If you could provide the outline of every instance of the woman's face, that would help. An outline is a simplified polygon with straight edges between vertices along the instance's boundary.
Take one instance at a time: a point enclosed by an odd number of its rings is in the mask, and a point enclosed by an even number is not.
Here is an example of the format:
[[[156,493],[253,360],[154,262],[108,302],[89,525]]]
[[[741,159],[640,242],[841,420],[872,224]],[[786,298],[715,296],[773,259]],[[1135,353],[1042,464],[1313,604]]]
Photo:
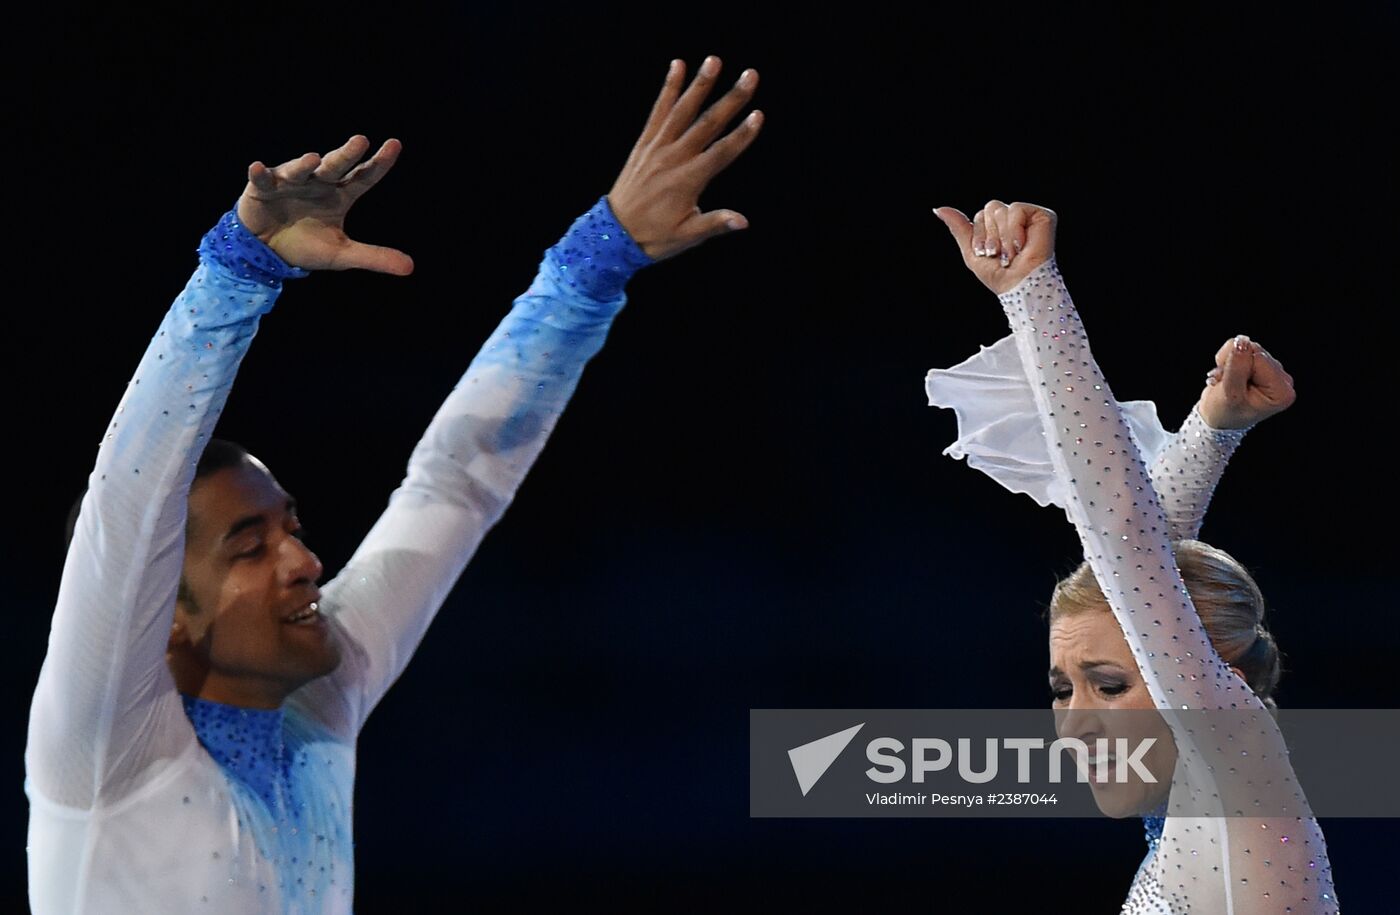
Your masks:
[[[1097,757],[1096,740],[1106,738],[1113,761],[1108,767],[1106,781],[1098,780],[1096,763],[1088,768],[1089,782],[1099,810],[1111,817],[1125,817],[1149,813],[1168,797],[1177,752],[1168,727],[1155,707],[1115,617],[1105,607],[1100,611],[1093,610],[1054,617],[1050,627],[1050,682],[1058,736],[1083,740],[1092,759]],[[1123,765],[1125,781],[1119,782],[1118,738],[1126,739],[1129,756],[1148,737],[1157,739],[1139,758],[1141,766],[1152,774],[1157,783],[1144,781],[1130,766]]]

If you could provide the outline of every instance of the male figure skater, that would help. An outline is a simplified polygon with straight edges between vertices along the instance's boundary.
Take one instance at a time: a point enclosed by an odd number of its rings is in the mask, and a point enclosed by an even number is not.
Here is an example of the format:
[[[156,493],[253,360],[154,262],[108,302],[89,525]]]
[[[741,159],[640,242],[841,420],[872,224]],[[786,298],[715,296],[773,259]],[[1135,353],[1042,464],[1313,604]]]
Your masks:
[[[360,165],[369,143],[359,135],[323,158],[311,153],[272,169],[255,162],[239,204],[201,242],[199,267],[152,340],[103,439],[67,555],[47,654],[32,704],[27,753],[30,901],[35,913],[350,912],[353,892],[351,804],[356,738],[370,711],[402,670],[481,538],[507,506],[624,301],[623,285],[637,268],[747,224],[738,212],[698,210],[699,193],[754,140],[763,118],[756,110],[722,139],[719,134],[752,97],[758,74],[746,70],[732,89],[700,116],[721,67],[711,56],[683,92],[684,64],[674,60],[646,125],[614,187],[545,256],[538,274],[450,394],[412,454],[404,482],[343,571],[321,590],[321,564],[300,540],[296,504],[262,463],[236,446],[209,438],[243,355],[285,280],[313,270],[362,268],[404,276],[414,267],[407,254],[350,240],[341,229],[346,211],[392,167],[401,147],[393,139]]]

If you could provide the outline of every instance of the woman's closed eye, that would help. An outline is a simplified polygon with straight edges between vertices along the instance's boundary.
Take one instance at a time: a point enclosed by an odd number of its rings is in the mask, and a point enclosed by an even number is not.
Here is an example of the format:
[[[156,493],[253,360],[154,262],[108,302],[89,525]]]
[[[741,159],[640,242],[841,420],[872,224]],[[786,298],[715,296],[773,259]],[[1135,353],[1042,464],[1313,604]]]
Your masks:
[[[1117,698],[1130,690],[1131,684],[1118,681],[1095,684],[1095,688],[1102,695],[1109,698]],[[1056,702],[1066,702],[1073,696],[1073,688],[1067,684],[1051,684],[1050,688],[1052,700]]]
[[[1097,688],[1101,694],[1111,697],[1119,696],[1127,692],[1130,687],[1126,682],[1113,682],[1097,684]]]

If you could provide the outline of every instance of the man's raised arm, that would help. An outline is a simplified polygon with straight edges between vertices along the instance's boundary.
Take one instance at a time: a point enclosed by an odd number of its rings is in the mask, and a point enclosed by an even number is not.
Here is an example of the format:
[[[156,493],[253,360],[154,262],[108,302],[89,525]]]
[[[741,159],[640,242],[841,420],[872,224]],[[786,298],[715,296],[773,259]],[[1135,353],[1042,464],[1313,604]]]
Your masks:
[[[347,238],[341,228],[347,208],[391,166],[400,147],[392,140],[371,159],[352,169],[369,144],[358,136],[323,160],[313,153],[272,170],[254,162],[240,203],[201,242],[199,267],[160,325],[103,436],[65,563],[46,656],[32,704],[25,764],[32,799],[84,810],[113,801],[155,774],[152,764],[174,757],[194,740],[165,662],[183,556],[187,499],[196,465],[263,314],[270,310],[285,279],[312,269],[364,268],[403,274],[413,265],[403,253],[364,245]]]
[[[719,235],[747,227],[745,217],[731,210],[701,211],[697,199],[710,180],[738,156],[756,136],[763,116],[755,110],[722,139],[720,133],[748,102],[757,86],[757,72],[745,70],[731,90],[701,115],[701,106],[717,81],[720,61],[710,57],[683,93],[684,65],[674,60],[647,123],[614,187],[546,253],[536,278],[495,331],[438,412],[410,458],[407,475],[386,510],[342,572],[325,588],[322,605],[348,642],[340,670],[327,681],[312,682],[295,697],[334,726],[356,731],[403,668],[487,530],[500,517],[541,449],[574,390],[587,360],[600,349],[613,319],[626,302],[623,285],[634,271]]]

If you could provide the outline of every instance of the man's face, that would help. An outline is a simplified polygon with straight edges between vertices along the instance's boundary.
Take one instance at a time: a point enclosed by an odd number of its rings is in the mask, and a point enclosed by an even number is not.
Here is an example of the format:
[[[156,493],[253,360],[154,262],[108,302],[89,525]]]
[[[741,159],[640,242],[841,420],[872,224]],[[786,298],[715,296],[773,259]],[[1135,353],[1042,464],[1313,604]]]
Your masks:
[[[184,585],[173,629],[171,663],[181,690],[213,700],[260,707],[273,707],[300,685],[334,670],[340,661],[339,647],[325,618],[314,608],[321,595],[316,583],[323,571],[320,561],[302,542],[295,504],[262,464],[253,459],[202,477],[191,488],[184,568]]]

